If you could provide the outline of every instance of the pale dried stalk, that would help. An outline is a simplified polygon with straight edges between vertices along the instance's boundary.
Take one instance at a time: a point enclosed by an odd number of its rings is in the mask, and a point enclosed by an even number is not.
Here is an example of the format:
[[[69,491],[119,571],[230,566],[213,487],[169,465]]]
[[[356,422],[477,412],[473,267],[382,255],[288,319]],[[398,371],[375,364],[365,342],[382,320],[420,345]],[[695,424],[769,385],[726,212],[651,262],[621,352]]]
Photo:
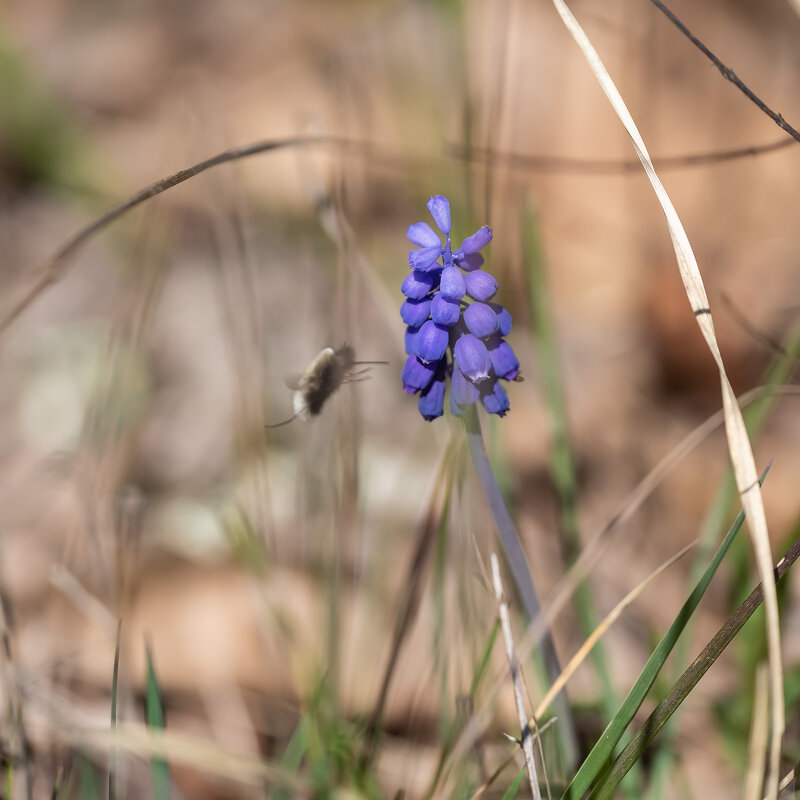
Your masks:
[[[524,697],[520,679],[519,667],[514,648],[508,606],[505,601],[499,569],[499,564],[496,554],[492,552],[491,557],[492,574],[495,597],[498,604],[500,618],[514,691],[521,732],[521,742],[525,758],[532,796],[536,800],[542,800],[534,758],[533,741],[525,710]]]
[[[538,720],[548,708],[556,695],[564,688],[569,680],[597,642],[606,632],[622,613],[641,593],[648,585],[664,571],[682,557],[696,545],[692,542],[686,546],[660,566],[627,594],[600,623],[567,664],[559,677],[548,690],[545,696],[539,704],[534,713],[534,720]]]
[[[770,694],[772,702],[772,729],[767,797],[772,800],[777,796],[781,744],[785,726],[785,716],[783,704],[783,678],[777,596],[765,512],[753,454],[740,409],[728,378],[716,338],[708,300],[697,262],[680,219],[654,168],[642,138],[622,98],[589,39],[563,0],[553,0],[554,5],[568,30],[575,40],[630,138],[664,212],[686,292],[702,334],[719,370],[727,441],[737,486],[745,511],[756,561],[764,593],[770,674]]]
[[[768,705],[768,674],[765,666],[762,662],[757,668],[754,685],[754,705],[748,750],[748,764],[745,779],[745,787],[742,800],[758,800],[761,796],[767,747],[769,725],[768,718],[769,714]]]

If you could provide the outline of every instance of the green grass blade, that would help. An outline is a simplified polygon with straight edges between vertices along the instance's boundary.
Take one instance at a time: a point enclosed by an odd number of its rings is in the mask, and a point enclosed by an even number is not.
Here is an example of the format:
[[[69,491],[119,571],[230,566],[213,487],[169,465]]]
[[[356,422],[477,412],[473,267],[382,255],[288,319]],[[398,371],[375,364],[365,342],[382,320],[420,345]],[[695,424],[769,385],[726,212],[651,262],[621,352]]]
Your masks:
[[[147,665],[146,686],[146,720],[149,727],[162,732],[165,728],[165,720],[164,709],[160,690],[157,680],[150,647],[146,646]],[[166,759],[154,757],[151,761],[151,768],[154,800],[170,800],[170,770]]]
[[[281,767],[288,772],[294,773],[298,772],[307,751],[307,738],[308,716],[304,715],[300,720],[287,745],[280,763]],[[285,787],[280,787],[270,794],[270,800],[290,800],[293,791]]]
[[[122,623],[120,619],[118,623],[115,648],[115,652],[112,677],[110,725],[112,734],[115,732],[117,725],[117,701],[118,687],[119,667],[121,643],[121,627]],[[109,751],[108,792],[108,796],[109,800],[116,800],[116,748],[112,745]]]
[[[502,800],[512,800],[516,797],[522,782],[525,776],[526,770],[524,766],[518,774],[514,781],[502,796]]]
[[[579,800],[587,792],[609,762],[615,748],[646,696],[683,630],[696,609],[708,586],[744,521],[744,513],[742,510],[695,587],[668,630],[651,655],[636,682],[619,710],[607,727],[563,795],[564,799]],[[761,476],[762,483],[768,471],[769,466]]]
[[[61,790],[63,779],[63,767],[59,767],[53,785],[50,795],[51,800],[58,800]]]
[[[608,800],[632,763],[639,759],[661,729],[711,666],[763,602],[763,592],[760,583],[736,610],[679,679],[614,762],[605,779],[592,795],[592,800]],[[775,568],[776,580],[780,580],[800,555],[800,540],[797,540]]]
[[[113,734],[117,727],[117,693],[119,686],[119,659],[120,645],[122,630],[122,619],[117,624],[117,641],[114,647],[114,670],[111,675],[111,731]],[[117,749],[112,745],[108,752],[108,800],[116,800],[117,794]]]
[[[82,756],[79,759],[79,776],[78,796],[79,800],[98,800],[102,797],[100,785],[101,785],[94,765],[86,758]]]
[[[698,548],[689,573],[688,585],[693,585],[697,581],[717,539],[737,495],[732,469],[729,468],[723,477],[701,527]],[[780,387],[789,381],[800,357],[800,324],[795,324],[790,330],[782,343],[781,351],[770,366],[761,383],[765,387]],[[668,776],[673,772],[674,749],[671,740],[674,719],[662,734],[663,747],[658,751],[653,761],[650,798],[659,798],[664,795]],[[743,410],[744,421],[751,440],[754,444],[780,396],[776,391],[757,400]],[[741,547],[734,547],[729,560],[737,577],[730,582],[732,586],[746,585],[750,582],[745,577],[749,567],[747,543],[743,542]],[[675,652],[674,664],[675,668],[674,677],[676,681],[688,659],[688,647],[690,626]]]
[[[483,654],[474,671],[470,689],[470,695],[474,698],[480,684],[487,671],[493,647],[500,629],[499,619],[493,626],[491,631],[485,648]]]

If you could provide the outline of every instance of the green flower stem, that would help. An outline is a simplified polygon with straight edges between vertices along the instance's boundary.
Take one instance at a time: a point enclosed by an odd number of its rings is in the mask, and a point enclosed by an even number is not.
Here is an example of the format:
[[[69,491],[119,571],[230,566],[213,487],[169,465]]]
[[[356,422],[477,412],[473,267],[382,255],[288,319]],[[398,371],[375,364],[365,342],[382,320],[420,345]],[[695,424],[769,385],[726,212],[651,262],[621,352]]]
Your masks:
[[[472,405],[465,408],[463,416],[469,451],[485,496],[495,521],[500,541],[523,607],[530,622],[537,620],[541,614],[541,607],[521,543],[486,454],[476,407]],[[554,709],[558,718],[566,764],[577,763],[578,751],[577,738],[566,694],[563,689],[554,702]],[[547,677],[552,683],[560,675],[561,670],[549,628],[542,635],[541,647]]]

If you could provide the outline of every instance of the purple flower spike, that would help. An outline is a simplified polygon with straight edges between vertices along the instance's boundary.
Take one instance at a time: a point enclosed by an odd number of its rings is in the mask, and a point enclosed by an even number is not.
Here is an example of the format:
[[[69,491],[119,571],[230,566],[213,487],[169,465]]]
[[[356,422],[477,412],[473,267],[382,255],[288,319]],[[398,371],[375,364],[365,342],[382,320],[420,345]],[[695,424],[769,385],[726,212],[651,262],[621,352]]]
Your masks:
[[[441,246],[427,247],[409,251],[409,264],[411,269],[425,271],[436,268],[437,261],[442,254]]]
[[[490,299],[497,292],[498,286],[497,281],[487,272],[480,270],[476,270],[466,274],[465,279],[466,290],[469,295],[476,300],[483,302]]]
[[[501,417],[505,416],[510,407],[508,396],[502,385],[496,381],[492,387],[491,392],[482,393],[481,400],[487,412],[499,415]]]
[[[424,364],[414,355],[410,355],[405,362],[401,375],[404,391],[409,394],[412,394],[426,389],[433,380],[438,364]]]
[[[401,315],[406,324],[405,347],[408,356],[402,370],[403,389],[409,394],[419,394],[418,407],[423,419],[430,421],[442,415],[445,401],[446,385],[450,374],[450,410],[453,415],[461,416],[467,407],[476,405],[480,400],[488,412],[502,416],[509,410],[509,399],[499,379],[512,380],[519,375],[519,362],[512,348],[503,338],[511,329],[511,314],[501,305],[490,301],[498,289],[496,279],[481,269],[485,258],[478,252],[492,240],[492,229],[485,225],[463,241],[459,249],[453,250],[451,244],[451,215],[449,201],[440,194],[429,198],[427,207],[439,231],[425,222],[417,222],[408,228],[407,237],[417,248],[408,253],[412,272],[403,280],[402,291],[406,299],[401,308]]]
[[[428,318],[430,313],[431,303],[431,299],[426,298],[417,300],[408,299],[404,302],[400,310],[401,317],[408,326],[419,328]]]
[[[440,378],[437,377],[421,395],[418,402],[418,406],[420,413],[426,421],[431,421],[443,415],[443,409],[445,390],[445,379],[443,373]]]
[[[416,340],[419,333],[419,328],[412,327],[408,326],[406,330],[405,335],[405,351],[407,355],[414,355],[416,352]]]
[[[479,383],[489,378],[491,363],[487,349],[481,340],[470,334],[465,334],[460,337],[456,343],[454,349],[455,361],[465,377],[475,383]]]
[[[441,248],[441,242],[440,238],[428,223],[420,221],[408,227],[406,236],[413,244],[423,248],[436,247]]]
[[[432,319],[435,323],[449,327],[455,325],[458,321],[461,311],[460,302],[447,300],[442,296],[440,292],[436,292],[433,296],[430,313]]]
[[[440,195],[435,195],[430,198],[427,203],[427,207],[437,226],[442,233],[449,234],[451,230],[451,218],[449,201],[444,197]]]
[[[457,266],[467,272],[480,268],[484,263],[484,257],[479,253],[472,253],[468,254],[462,254],[453,257]]]
[[[433,362],[437,362],[443,358],[446,352],[449,341],[449,329],[445,327],[438,325],[430,319],[421,326],[416,342],[416,354],[421,361],[428,363]]]
[[[512,317],[509,311],[502,305],[495,303],[489,303],[489,305],[495,312],[498,318],[499,324],[499,331],[501,335],[505,337],[510,333],[512,326]]]
[[[465,277],[457,267],[451,266],[444,269],[441,276],[440,291],[442,297],[447,300],[456,301],[461,299],[466,292]]]
[[[477,252],[489,243],[492,238],[492,229],[488,226],[484,226],[463,241],[460,248],[464,254],[472,254]]]
[[[470,333],[479,338],[484,338],[489,336],[497,331],[499,324],[497,316],[493,310],[486,304],[479,302],[474,302],[465,309],[464,314],[464,321]]]
[[[416,300],[421,299],[427,296],[438,282],[439,277],[437,273],[414,270],[406,277],[401,286],[401,291],[405,297]]]
[[[488,349],[489,355],[495,374],[499,377],[508,380],[513,380],[519,375],[519,371],[520,364],[511,346],[506,342],[498,337],[497,341],[489,344]]]

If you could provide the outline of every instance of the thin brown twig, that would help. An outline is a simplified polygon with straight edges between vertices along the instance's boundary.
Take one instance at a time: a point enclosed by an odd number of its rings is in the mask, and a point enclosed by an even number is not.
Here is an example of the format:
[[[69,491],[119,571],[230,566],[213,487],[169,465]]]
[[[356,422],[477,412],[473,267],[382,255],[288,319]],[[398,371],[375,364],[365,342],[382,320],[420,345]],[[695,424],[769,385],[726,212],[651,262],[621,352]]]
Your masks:
[[[382,151],[372,143],[333,136],[301,136],[256,142],[226,150],[210,158],[155,181],[109,209],[72,235],[47,259],[41,264],[29,285],[21,290],[0,313],[0,335],[5,332],[42,293],[61,278],[71,258],[96,234],[130,210],[150,199],[216,166],[282,148],[327,145],[336,147],[344,152],[392,167],[408,166],[414,159]],[[601,174],[633,171],[634,163],[627,160],[595,160],[526,155],[460,147],[445,144],[444,156],[460,159],[499,160],[529,171],[572,172]],[[786,147],[792,141],[782,140],[770,144],[709,153],[664,158],[656,162],[661,168],[698,166],[762,154]]]
[[[744,313],[733,301],[727,293],[721,292],[720,297],[728,312],[731,316],[742,328],[747,333],[754,339],[762,344],[769,350],[778,354],[783,357],[787,358],[791,357],[784,346],[773,337],[759,329],[752,323],[748,319]]]
[[[0,336],[49,287],[61,278],[70,260],[93,236],[130,210],[150,199],[216,166],[279,149],[320,145],[335,146],[343,152],[391,167],[405,168],[416,159],[386,152],[369,142],[334,136],[299,136],[256,142],[226,150],[198,163],[155,181],[112,207],[72,235],[47,259],[41,264],[30,284],[19,292],[0,313]],[[624,160],[594,160],[528,155],[462,147],[445,143],[444,156],[463,160],[497,160],[529,171],[596,173],[632,172],[639,162]],[[704,165],[772,152],[792,144],[789,139],[769,144],[722,151],[663,158],[655,162],[661,169]]]
[[[652,4],[662,12],[698,49],[712,61],[724,78],[733,84],[764,113],[768,116],[780,127],[800,143],[800,133],[784,119],[782,115],[774,111],[768,106],[738,77],[734,71],[720,60],[703,42],[690,31],[682,21],[659,0],[649,0]]]
[[[467,147],[454,143],[445,143],[443,152],[450,157],[512,167],[530,172],[547,173],[570,173],[599,175],[641,173],[641,162],[637,159],[592,159],[518,153],[471,146]],[[778,151],[794,145],[794,139],[783,139],[766,144],[664,157],[652,159],[654,166],[661,171],[712,165]]]

